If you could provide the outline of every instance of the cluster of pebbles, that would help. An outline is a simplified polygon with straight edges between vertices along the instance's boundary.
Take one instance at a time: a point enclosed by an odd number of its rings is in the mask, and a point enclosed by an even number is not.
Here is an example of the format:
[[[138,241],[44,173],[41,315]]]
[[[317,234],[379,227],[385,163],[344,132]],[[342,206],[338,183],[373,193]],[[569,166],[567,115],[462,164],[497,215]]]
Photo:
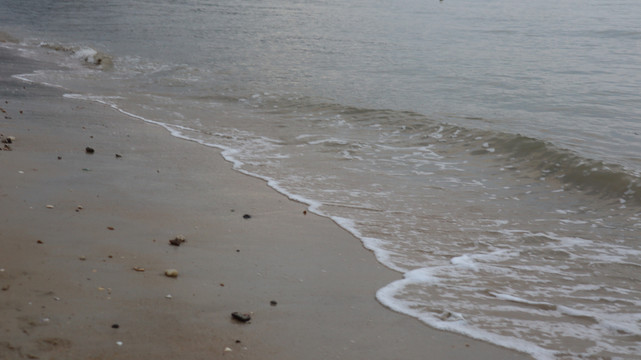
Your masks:
[[[10,145],[11,144],[13,144],[16,140],[14,136],[5,136],[4,134],[0,134],[0,142],[2,145],[2,147],[0,147],[0,151],[2,150],[7,151],[11,151],[12,149]]]
[[[11,151],[12,149],[10,145],[14,143],[16,139],[15,138],[14,136],[7,136],[3,134],[0,133],[0,141],[1,145],[0,147],[0,151]],[[4,114],[4,118],[8,120],[12,119],[10,115],[9,117],[8,111],[1,107],[0,108],[0,113]],[[22,109],[18,112],[23,115],[23,113]],[[8,104],[8,100],[4,102]]]

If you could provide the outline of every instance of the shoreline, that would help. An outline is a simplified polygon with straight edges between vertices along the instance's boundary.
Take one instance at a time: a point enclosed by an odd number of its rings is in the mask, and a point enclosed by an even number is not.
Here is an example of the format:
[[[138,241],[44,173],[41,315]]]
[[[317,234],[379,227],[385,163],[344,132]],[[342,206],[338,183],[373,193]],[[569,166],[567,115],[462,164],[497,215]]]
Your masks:
[[[4,209],[0,229],[3,247],[0,257],[0,357],[10,359],[34,358],[97,359],[207,359],[224,357],[231,359],[316,359],[320,358],[421,359],[427,355],[434,359],[528,359],[527,355],[455,334],[432,329],[413,318],[393,312],[376,301],[376,290],[403,276],[380,265],[359,240],[327,218],[304,212],[306,207],[269,188],[264,181],[234,171],[217,149],[174,138],[166,129],[125,116],[106,105],[64,98],[62,90],[19,81],[9,75],[33,71],[41,64],[17,57],[0,47],[0,105],[5,111],[0,119],[0,133],[17,138],[9,151],[0,152],[3,175],[0,191]],[[231,312],[251,313],[250,324],[232,320]],[[169,240],[181,234],[188,240],[179,247],[169,245]],[[165,277],[165,269],[177,268],[178,278]]]

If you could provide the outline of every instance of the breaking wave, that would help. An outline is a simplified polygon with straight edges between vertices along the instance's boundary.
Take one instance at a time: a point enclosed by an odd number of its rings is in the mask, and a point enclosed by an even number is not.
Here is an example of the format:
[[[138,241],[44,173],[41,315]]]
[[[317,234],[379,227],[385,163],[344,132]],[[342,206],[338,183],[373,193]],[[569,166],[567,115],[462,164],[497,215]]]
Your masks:
[[[378,127],[381,133],[386,132],[399,135],[396,145],[409,147],[430,146],[438,153],[464,152],[474,157],[488,157],[496,161],[497,167],[506,166],[519,170],[521,174],[543,181],[555,181],[583,192],[603,198],[621,199],[627,201],[641,204],[641,174],[618,164],[608,163],[601,160],[584,157],[573,151],[544,140],[519,134],[464,127],[440,122],[416,112],[384,109],[369,109],[330,103],[318,103],[308,98],[279,96],[271,99],[255,98],[250,102],[251,106],[261,108],[273,114],[298,118],[303,114],[312,113],[315,119],[328,119],[338,117],[352,127]]]
[[[41,42],[39,45],[40,47],[69,55],[71,58],[79,60],[81,64],[88,66],[105,70],[112,69],[114,64],[112,56],[103,52],[98,51],[92,48],[77,46],[71,46],[55,43]]]

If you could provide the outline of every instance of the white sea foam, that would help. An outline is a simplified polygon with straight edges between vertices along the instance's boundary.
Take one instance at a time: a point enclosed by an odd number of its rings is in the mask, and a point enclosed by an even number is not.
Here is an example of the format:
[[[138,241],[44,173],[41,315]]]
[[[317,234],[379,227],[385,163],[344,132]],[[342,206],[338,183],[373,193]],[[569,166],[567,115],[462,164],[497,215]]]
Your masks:
[[[490,342],[502,346],[525,352],[541,360],[555,359],[554,352],[543,348],[523,339],[494,334],[469,326],[463,314],[443,308],[438,311],[433,310],[428,312],[421,311],[423,304],[406,300],[399,296],[406,288],[416,285],[434,287],[444,286],[443,280],[434,274],[434,268],[424,268],[411,271],[404,274],[404,279],[393,282],[384,287],[377,292],[377,299],[383,304],[393,310],[410,315],[437,329],[445,330],[463,334],[476,339]]]
[[[16,74],[11,76],[22,81],[30,83],[36,83],[47,86],[52,87],[64,89],[64,87],[60,85],[55,84],[44,81],[40,81],[32,80],[33,77],[37,77],[39,74],[43,74],[41,70],[37,70],[30,74]]]
[[[85,61],[92,62],[94,62],[94,56],[97,55],[97,51],[91,48],[82,48],[73,52],[73,57],[81,59],[85,59]]]
[[[455,257],[450,260],[453,265],[465,267],[472,270],[477,271],[478,271],[478,266],[470,255],[465,254],[460,256]]]
[[[537,302],[528,300],[511,295],[492,292],[489,293],[499,299],[519,303],[531,305],[535,305],[543,309],[550,310],[556,310],[558,306],[543,302]]]
[[[311,145],[326,144],[330,144],[347,145],[349,142],[343,139],[335,138],[329,138],[325,139],[322,139],[308,142]]]

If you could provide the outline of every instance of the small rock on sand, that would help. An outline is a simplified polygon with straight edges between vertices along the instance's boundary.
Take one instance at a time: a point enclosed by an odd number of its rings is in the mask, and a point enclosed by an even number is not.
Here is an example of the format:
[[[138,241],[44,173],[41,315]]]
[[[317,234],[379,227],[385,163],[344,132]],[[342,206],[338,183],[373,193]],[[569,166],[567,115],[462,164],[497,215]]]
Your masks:
[[[178,235],[173,239],[169,240],[170,245],[176,246],[180,246],[182,243],[186,242],[186,238],[182,235]]]
[[[6,144],[12,144],[17,139],[13,136],[5,136],[0,134],[0,142]]]
[[[251,320],[251,315],[245,313],[245,314],[237,312],[233,312],[231,315],[233,319],[241,322],[245,323]]]
[[[165,271],[165,276],[175,278],[178,276],[178,271],[175,269],[168,269],[166,270]]]

